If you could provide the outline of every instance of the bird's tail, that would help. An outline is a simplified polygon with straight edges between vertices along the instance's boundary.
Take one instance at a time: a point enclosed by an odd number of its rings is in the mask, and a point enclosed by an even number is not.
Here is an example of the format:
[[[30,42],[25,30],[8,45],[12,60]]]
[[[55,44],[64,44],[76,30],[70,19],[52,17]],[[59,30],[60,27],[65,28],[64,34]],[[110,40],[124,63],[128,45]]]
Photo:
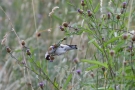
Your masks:
[[[77,45],[67,45],[72,49],[77,49]]]

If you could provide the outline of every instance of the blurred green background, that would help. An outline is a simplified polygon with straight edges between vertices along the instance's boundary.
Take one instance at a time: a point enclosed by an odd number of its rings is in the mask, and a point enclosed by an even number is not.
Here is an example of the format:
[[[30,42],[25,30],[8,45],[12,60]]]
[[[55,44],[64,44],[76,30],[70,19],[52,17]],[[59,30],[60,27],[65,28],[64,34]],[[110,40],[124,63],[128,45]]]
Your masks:
[[[42,75],[41,70],[34,65],[31,60],[22,49],[15,34],[12,30],[11,22],[13,25],[13,27],[20,39],[25,41],[26,45],[30,50],[32,54],[32,57],[35,62],[42,67],[42,68],[47,74],[52,81],[57,82],[59,88],[66,86],[66,81],[72,73],[72,80],[69,80],[66,90],[96,90],[91,88],[95,88],[102,87],[107,83],[104,80],[104,74],[100,68],[94,70],[86,71],[85,69],[89,67],[95,65],[90,65],[86,63],[79,62],[79,60],[86,58],[87,59],[91,59],[95,58],[93,53],[98,53],[93,45],[89,44],[88,43],[87,33],[83,33],[80,35],[71,35],[66,40],[61,43],[68,44],[78,45],[78,50],[69,51],[65,54],[61,56],[56,56],[53,62],[46,61],[44,57],[46,52],[51,44],[53,45],[66,36],[59,28],[63,22],[67,22],[70,26],[75,26],[79,25],[85,28],[84,17],[78,14],[77,9],[79,8],[83,9],[83,8],[80,4],[81,0],[0,0],[0,40],[3,41],[5,35],[6,40],[5,44],[0,46],[1,49],[0,54],[0,90],[43,90],[39,86],[39,82],[44,82],[45,86],[44,90],[55,90],[53,85],[48,81],[39,76]],[[124,0],[83,0],[86,1],[93,1],[93,7],[95,8],[99,5],[100,11],[99,9],[95,15],[98,21],[103,14],[108,14],[106,7],[112,10],[112,11],[117,8],[116,14],[120,12],[122,3]],[[26,69],[23,65],[19,63],[6,52],[6,46],[10,47],[14,56],[21,62],[25,63],[36,72],[40,74],[38,76],[30,70]],[[79,70],[83,69],[80,76],[76,74],[75,70]],[[60,7],[55,10],[51,16],[48,14],[56,7]],[[74,60],[78,60],[79,64],[75,64]],[[131,29],[134,29],[134,27],[131,23]],[[92,76],[93,74],[98,77],[93,78]],[[115,2],[111,5],[108,3],[112,3],[111,1]],[[41,35],[40,37],[36,36],[40,33]],[[100,56],[98,58],[100,62],[102,58],[101,59]],[[109,82],[110,86],[114,82]],[[90,9],[89,6],[84,9]],[[11,20],[9,22],[8,16]],[[99,83],[95,83],[99,81],[100,79]],[[102,13],[101,11],[102,8]],[[103,35],[104,37],[104,32]]]

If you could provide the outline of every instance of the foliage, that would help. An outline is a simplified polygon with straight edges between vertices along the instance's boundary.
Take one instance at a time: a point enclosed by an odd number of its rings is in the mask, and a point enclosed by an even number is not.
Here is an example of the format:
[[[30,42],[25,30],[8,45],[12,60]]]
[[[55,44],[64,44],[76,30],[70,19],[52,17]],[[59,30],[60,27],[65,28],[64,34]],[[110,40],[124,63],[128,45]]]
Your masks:
[[[1,44],[0,71],[0,79],[1,83],[0,88],[2,90],[84,90],[82,89],[89,90],[134,90],[135,88],[134,82],[135,70],[134,54],[135,50],[134,49],[135,33],[133,23],[134,25],[134,0],[128,0],[127,1],[121,0],[111,0],[107,1],[99,0],[83,0],[79,1],[71,0],[72,1],[64,0],[55,0],[51,1],[39,0],[2,0],[0,4],[0,28],[1,32],[0,34]],[[45,53],[48,49],[50,45],[59,45],[60,43],[71,44],[77,44],[79,50],[75,51],[71,51],[61,56],[52,57],[55,59],[50,61],[45,59]]]

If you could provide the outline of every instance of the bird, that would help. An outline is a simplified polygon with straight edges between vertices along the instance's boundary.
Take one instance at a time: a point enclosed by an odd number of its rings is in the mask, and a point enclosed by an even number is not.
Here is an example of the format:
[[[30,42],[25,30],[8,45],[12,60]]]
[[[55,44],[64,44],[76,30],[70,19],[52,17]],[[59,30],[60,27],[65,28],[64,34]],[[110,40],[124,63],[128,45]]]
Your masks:
[[[67,52],[68,51],[77,49],[77,45],[72,45],[62,44],[58,45],[60,46],[56,46],[54,45],[50,46],[48,51],[46,52],[45,56],[46,60],[50,60],[50,57],[53,56],[58,56],[63,54]]]

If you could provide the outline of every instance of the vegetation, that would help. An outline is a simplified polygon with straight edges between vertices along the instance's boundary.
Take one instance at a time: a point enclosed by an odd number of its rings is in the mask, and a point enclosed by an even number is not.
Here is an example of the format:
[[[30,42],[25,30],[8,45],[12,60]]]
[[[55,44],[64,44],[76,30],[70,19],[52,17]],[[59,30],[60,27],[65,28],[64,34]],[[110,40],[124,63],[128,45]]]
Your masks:
[[[1,41],[0,64],[0,90],[135,90],[135,56],[134,54],[135,50],[134,46],[135,38],[134,23],[135,9],[134,4],[135,4],[134,0],[68,0],[5,0],[1,0],[0,7],[0,37]],[[51,60],[45,60],[45,54],[51,45],[57,45],[61,43],[77,45],[78,50],[70,51],[63,55],[59,56],[51,57]]]

